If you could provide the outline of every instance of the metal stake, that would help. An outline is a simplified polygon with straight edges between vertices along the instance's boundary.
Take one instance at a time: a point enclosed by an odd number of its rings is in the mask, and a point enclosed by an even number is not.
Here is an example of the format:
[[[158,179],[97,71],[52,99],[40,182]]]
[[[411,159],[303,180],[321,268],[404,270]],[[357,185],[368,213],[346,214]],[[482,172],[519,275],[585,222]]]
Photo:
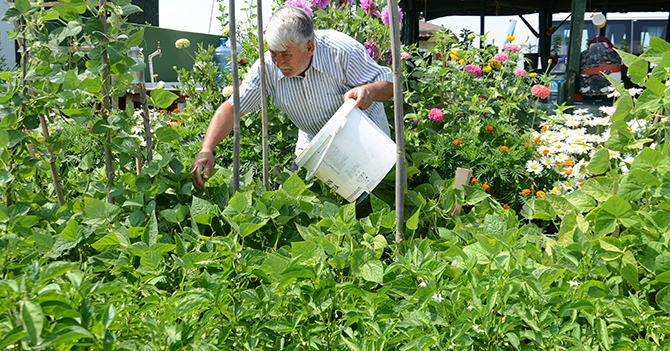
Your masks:
[[[400,49],[399,20],[397,0],[391,0],[389,3],[389,9],[391,17],[390,23],[392,47],[393,87],[394,87],[394,110],[395,128],[397,150],[396,173],[396,231],[395,238],[396,242],[402,241],[404,230],[404,188],[406,176],[405,163],[405,144],[402,85]]]
[[[257,4],[258,12],[257,16],[258,22],[258,40],[260,64],[261,88],[262,112],[262,146],[263,168],[263,184],[265,185],[266,191],[270,191],[269,182],[269,160],[268,137],[268,114],[267,99],[266,82],[265,67],[264,52],[263,23],[262,0],[257,0]]]
[[[234,109],[234,124],[233,128],[234,136],[234,149],[233,188],[236,193],[239,189],[239,174],[240,152],[240,109],[239,86],[238,63],[237,53],[236,30],[235,7],[235,0],[229,0],[229,16],[230,20],[229,25],[230,30],[231,48],[232,74],[233,95]]]

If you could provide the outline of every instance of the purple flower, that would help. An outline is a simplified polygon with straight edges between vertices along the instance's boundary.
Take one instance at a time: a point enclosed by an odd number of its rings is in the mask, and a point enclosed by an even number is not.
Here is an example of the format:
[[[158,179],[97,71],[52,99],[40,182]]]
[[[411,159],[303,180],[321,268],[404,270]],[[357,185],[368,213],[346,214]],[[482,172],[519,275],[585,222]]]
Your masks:
[[[360,2],[360,6],[362,10],[363,9],[365,13],[369,15],[372,8],[373,11],[377,5],[374,0],[361,0]]]
[[[379,10],[375,9],[370,15],[372,18],[377,18],[381,16],[381,14]]]
[[[517,52],[519,51],[519,47],[517,45],[513,44],[504,44],[502,48],[502,50],[507,51],[512,51]]]
[[[313,14],[311,7],[311,3],[307,0],[289,0],[284,3],[284,6],[292,6],[300,8],[306,11],[311,17]]]
[[[381,14],[382,22],[387,26],[389,26],[390,21],[390,17],[388,11],[388,6],[387,6],[382,9]],[[399,19],[401,22],[403,18],[403,14],[400,7],[398,7]]]
[[[509,56],[505,53],[499,53],[494,55],[494,61],[499,62],[501,62],[507,60]]]
[[[366,48],[369,55],[373,60],[377,61],[379,56],[379,52],[378,43],[375,41],[366,41],[364,44],[365,48]]]
[[[443,111],[437,108],[432,108],[428,114],[428,118],[434,122],[439,122],[443,120],[444,119],[444,115]]]
[[[329,6],[331,2],[331,0],[311,0],[311,2],[312,6],[318,9],[323,9]]]
[[[337,7],[341,9],[344,8],[352,6],[353,2],[353,0],[338,0],[336,4],[335,2],[335,7]]]
[[[482,73],[482,71],[480,67],[476,65],[469,64],[465,66],[464,70],[466,73],[470,73],[474,75],[476,77],[481,77]]]
[[[86,129],[91,130],[92,128],[93,127],[87,126],[86,125]]]
[[[514,74],[522,76],[525,76],[527,73],[524,69],[520,68],[516,68],[513,72]]]

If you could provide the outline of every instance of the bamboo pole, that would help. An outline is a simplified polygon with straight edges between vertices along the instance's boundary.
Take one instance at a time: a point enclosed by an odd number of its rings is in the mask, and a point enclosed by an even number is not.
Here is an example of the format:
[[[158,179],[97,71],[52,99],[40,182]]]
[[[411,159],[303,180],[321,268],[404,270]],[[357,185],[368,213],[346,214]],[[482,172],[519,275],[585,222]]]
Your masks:
[[[402,84],[400,50],[399,20],[397,0],[391,0],[389,3],[389,10],[391,18],[390,22],[392,47],[393,84],[394,90],[394,112],[396,141],[397,149],[396,172],[396,229],[395,238],[396,242],[402,241],[404,230],[404,192],[406,176],[405,163],[405,136],[404,132]]]
[[[263,23],[262,0],[257,0],[257,4],[258,12],[257,16],[258,22],[258,40],[260,64],[261,88],[262,112],[262,146],[263,168],[263,184],[265,185],[266,191],[270,191],[269,182],[269,166],[268,129],[268,116],[267,95],[266,86],[265,65],[264,52]]]
[[[106,45],[108,32],[107,27],[107,19],[104,1],[100,0],[99,5],[99,18],[101,22],[103,30],[102,40],[103,44],[101,59],[104,69],[102,79],[102,89],[103,101],[102,99],[103,108],[101,112],[102,117],[106,125],[110,108],[109,83],[109,63]],[[108,202],[112,204],[115,202],[111,194],[111,190],[114,183],[114,176],[111,150],[109,147],[111,140],[109,129],[105,134],[104,138],[105,166],[108,183],[107,186],[107,192]]]
[[[240,151],[240,110],[239,87],[238,64],[237,52],[236,31],[235,6],[235,0],[229,0],[229,16],[230,20],[229,25],[230,30],[231,48],[232,76],[234,110],[234,124],[233,128],[234,136],[234,143],[233,188],[236,193],[239,189],[239,173]]]
[[[58,170],[57,166],[55,162],[55,156],[53,153],[53,147],[49,145],[47,149],[50,155],[50,159],[49,164],[52,175],[54,187],[56,191],[59,204],[61,207],[65,205],[65,202],[61,184],[59,177]],[[43,136],[45,140],[49,138],[50,134],[48,129],[48,125],[45,116],[42,114],[38,114]]]

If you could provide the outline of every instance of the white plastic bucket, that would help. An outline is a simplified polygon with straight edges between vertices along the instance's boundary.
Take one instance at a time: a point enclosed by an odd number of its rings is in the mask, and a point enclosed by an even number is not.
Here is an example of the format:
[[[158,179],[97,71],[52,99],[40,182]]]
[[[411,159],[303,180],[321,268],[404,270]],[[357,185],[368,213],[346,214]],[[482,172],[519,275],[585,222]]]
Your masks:
[[[308,170],[307,179],[315,176],[326,184],[349,202],[356,201],[360,196],[373,190],[392,168],[396,161],[396,144],[358,108],[354,108],[355,100],[349,99],[344,103],[295,160],[298,166]]]

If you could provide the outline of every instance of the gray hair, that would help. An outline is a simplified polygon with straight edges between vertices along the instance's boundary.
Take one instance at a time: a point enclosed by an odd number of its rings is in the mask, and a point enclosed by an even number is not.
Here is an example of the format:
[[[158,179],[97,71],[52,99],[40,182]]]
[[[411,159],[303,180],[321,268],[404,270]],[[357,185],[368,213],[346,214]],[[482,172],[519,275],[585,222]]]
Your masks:
[[[266,40],[269,48],[279,51],[285,51],[287,46],[292,44],[300,48],[300,50],[304,50],[307,43],[314,40],[315,34],[313,21],[307,12],[300,8],[292,6],[284,6],[277,10],[272,16],[266,29]]]

